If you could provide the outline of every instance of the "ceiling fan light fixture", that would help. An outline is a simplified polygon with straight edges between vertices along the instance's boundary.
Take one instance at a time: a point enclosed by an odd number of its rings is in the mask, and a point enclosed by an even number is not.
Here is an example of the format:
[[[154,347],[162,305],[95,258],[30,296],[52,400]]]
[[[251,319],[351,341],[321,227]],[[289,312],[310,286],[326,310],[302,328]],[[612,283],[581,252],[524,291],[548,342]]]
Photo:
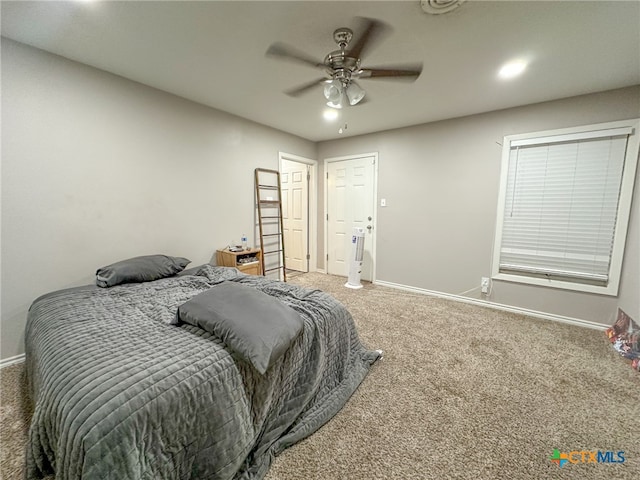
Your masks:
[[[331,103],[337,103],[341,100],[343,93],[343,86],[339,79],[334,79],[326,82],[324,86],[324,97],[328,100],[328,104]]]
[[[355,105],[361,101],[364,97],[366,92],[358,85],[356,83],[352,83],[346,88],[346,93],[349,103],[351,106]]]

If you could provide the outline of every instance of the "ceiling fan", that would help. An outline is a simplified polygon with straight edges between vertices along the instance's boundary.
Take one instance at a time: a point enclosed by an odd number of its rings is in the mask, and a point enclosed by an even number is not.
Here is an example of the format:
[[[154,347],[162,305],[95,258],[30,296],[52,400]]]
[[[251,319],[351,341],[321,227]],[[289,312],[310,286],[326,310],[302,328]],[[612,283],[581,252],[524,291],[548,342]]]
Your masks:
[[[365,18],[359,18],[361,32],[353,43],[354,32],[349,28],[343,27],[334,31],[334,41],[338,44],[339,49],[331,52],[326,56],[323,62],[318,61],[309,55],[283,43],[273,43],[267,51],[266,55],[299,63],[316,68],[325,70],[327,77],[320,78],[283,92],[290,96],[297,97],[308,92],[318,85],[323,85],[323,93],[329,107],[342,108],[349,105],[353,106],[362,102],[365,96],[365,92],[356,81],[362,79],[382,79],[415,81],[422,72],[422,63],[384,68],[373,67],[365,68],[361,66],[361,59],[366,50],[389,29],[387,25],[377,20]]]

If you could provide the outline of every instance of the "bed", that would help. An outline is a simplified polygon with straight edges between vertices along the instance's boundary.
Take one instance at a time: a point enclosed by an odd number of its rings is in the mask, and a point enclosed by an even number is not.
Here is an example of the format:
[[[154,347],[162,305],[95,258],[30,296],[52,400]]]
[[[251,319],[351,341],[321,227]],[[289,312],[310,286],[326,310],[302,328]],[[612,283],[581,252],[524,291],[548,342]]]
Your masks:
[[[266,475],[273,457],[320,428],[342,408],[379,356],[379,352],[367,350],[360,341],[350,314],[342,305],[326,293],[242,273],[235,269],[207,265],[166,278],[101,288],[93,285],[57,291],[40,297],[30,307],[25,335],[27,380],[35,407],[26,452],[26,479],[39,479],[55,473],[56,480],[75,479],[261,479]],[[194,324],[181,322],[177,312],[185,304],[223,286],[249,288],[268,296],[297,314],[301,320],[301,330],[263,372],[216,335]],[[255,322],[265,317],[258,312]]]

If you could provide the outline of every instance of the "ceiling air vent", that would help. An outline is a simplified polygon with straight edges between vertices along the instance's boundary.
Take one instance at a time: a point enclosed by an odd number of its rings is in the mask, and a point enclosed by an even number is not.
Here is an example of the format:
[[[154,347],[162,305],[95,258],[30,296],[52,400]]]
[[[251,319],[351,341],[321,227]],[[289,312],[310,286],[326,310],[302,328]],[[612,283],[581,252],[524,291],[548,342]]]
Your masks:
[[[435,15],[447,13],[457,8],[467,0],[421,0],[421,6],[424,12],[426,13]]]

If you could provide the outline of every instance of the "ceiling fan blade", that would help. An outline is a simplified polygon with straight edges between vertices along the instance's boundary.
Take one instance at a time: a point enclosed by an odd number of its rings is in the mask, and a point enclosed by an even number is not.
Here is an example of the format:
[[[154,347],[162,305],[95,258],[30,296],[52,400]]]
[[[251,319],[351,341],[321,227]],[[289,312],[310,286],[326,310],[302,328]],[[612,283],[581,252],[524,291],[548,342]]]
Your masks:
[[[275,57],[294,62],[299,63],[316,68],[326,68],[325,64],[316,60],[315,58],[295,48],[282,43],[273,43],[268,49],[265,55],[268,56]]]
[[[371,68],[364,68],[357,72],[357,78],[362,79],[383,79],[400,80],[415,81],[420,75],[422,71],[422,64],[415,64],[411,65],[406,65],[394,67],[379,68],[375,67]]]
[[[361,58],[366,50],[370,48],[374,42],[382,37],[390,28],[388,25],[378,20],[362,17],[358,17],[358,21],[362,24],[361,32],[354,43],[350,44],[348,50],[351,56],[357,58]]]
[[[320,78],[291,89],[287,90],[283,93],[293,97],[297,97],[309,91],[314,87],[326,81],[326,78]]]

